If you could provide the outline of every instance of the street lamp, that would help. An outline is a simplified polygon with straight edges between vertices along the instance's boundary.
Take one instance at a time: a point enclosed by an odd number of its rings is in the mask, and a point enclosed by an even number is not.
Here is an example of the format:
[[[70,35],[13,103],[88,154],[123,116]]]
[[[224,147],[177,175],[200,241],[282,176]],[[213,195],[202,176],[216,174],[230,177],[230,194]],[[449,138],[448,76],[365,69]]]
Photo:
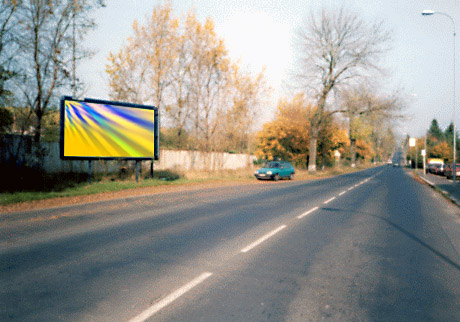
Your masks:
[[[421,15],[427,16],[431,15],[438,14],[448,17],[451,21],[453,25],[453,81],[453,135],[453,184],[457,183],[456,182],[456,124],[455,120],[456,118],[456,110],[455,106],[456,102],[455,87],[456,87],[455,76],[455,70],[456,72],[455,63],[455,36],[456,36],[454,19],[449,15],[445,13],[441,12],[437,12],[432,10],[423,10]]]

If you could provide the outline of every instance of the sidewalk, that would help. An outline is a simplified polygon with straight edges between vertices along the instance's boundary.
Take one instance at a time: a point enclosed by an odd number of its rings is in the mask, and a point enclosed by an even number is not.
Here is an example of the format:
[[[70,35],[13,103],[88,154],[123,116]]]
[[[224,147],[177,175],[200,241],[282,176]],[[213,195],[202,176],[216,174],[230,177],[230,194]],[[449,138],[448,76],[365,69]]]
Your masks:
[[[457,179],[455,186],[452,181],[443,176],[436,175],[428,173],[424,175],[421,169],[416,170],[412,169],[409,169],[410,172],[417,176],[429,185],[434,188],[438,190],[442,193],[454,203],[460,207],[460,179]]]

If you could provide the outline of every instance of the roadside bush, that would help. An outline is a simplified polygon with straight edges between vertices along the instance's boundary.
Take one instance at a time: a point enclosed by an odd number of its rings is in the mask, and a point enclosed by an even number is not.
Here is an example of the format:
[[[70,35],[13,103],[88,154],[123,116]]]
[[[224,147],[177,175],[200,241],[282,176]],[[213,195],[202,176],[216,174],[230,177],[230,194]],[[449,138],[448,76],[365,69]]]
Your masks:
[[[3,173],[2,175],[3,179],[0,184],[0,192],[8,192],[10,193],[24,191],[61,191],[67,188],[74,187],[88,181],[88,175],[83,173],[62,173],[46,174],[40,168],[25,167],[17,168],[19,167],[8,165],[3,165],[1,168]]]

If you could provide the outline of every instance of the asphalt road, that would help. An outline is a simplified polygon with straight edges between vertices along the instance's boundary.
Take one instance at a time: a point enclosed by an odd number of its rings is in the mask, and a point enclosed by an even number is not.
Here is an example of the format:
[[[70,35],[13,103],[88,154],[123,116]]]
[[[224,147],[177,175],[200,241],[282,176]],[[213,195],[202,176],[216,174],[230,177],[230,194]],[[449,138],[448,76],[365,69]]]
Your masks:
[[[311,182],[285,181],[143,196],[75,206],[0,216],[0,321],[344,321],[460,321],[460,210],[432,190],[409,177],[403,169],[384,166],[338,177]]]

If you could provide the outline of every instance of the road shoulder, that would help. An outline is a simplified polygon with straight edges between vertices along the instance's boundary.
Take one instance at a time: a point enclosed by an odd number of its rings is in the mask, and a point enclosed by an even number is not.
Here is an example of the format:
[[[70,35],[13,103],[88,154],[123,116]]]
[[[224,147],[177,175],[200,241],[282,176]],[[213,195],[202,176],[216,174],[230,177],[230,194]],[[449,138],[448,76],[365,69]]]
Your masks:
[[[438,192],[447,199],[460,208],[460,187],[438,182],[432,178],[428,178],[414,171],[411,171],[410,174],[414,179],[429,186]]]

